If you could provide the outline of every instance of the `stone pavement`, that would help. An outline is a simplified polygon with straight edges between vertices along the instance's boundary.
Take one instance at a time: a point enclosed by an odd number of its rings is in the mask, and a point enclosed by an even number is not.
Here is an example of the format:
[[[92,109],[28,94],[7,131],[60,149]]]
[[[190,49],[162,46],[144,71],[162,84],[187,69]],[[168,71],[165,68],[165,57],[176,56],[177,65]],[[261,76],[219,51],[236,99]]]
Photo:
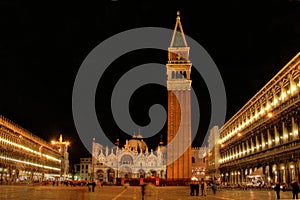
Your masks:
[[[130,186],[127,188],[120,186],[111,186],[97,187],[94,192],[88,192],[88,187],[52,186],[18,186],[8,185],[10,186],[2,185],[0,187],[0,200],[141,200],[141,188],[137,186],[137,187]],[[275,193],[274,191],[238,190],[218,190],[215,196],[209,191],[206,197],[198,196],[189,196],[189,187],[173,186],[169,186],[167,187],[157,187],[147,188],[144,200],[253,200],[272,200],[276,199]],[[291,199],[292,195],[290,191],[281,192],[281,199]]]

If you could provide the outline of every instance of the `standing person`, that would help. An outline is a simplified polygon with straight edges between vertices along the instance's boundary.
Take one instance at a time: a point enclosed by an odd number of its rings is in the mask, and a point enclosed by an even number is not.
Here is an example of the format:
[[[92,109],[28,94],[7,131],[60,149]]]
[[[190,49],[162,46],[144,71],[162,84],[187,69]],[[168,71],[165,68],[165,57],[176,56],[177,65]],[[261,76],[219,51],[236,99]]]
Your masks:
[[[190,184],[190,196],[194,196],[195,188],[194,182],[193,180]]]
[[[94,192],[95,191],[96,183],[95,181],[92,181],[91,185],[92,183],[92,192]]]
[[[143,183],[141,186],[141,188],[142,200],[144,200],[145,192],[145,186],[147,186]]]
[[[201,187],[200,185],[201,191],[201,196],[205,195],[204,194],[204,181],[202,179],[201,183]]]
[[[206,192],[207,188],[207,184],[205,180],[203,183],[204,184],[203,189],[203,195],[206,196],[207,194],[207,190]]]
[[[214,196],[216,193],[217,187],[215,182],[212,182],[212,189]]]
[[[293,198],[291,199],[298,199],[298,193],[300,192],[298,183],[295,181],[294,181],[291,183],[292,189]]]
[[[90,181],[87,183],[88,191],[91,192],[92,187],[92,183]]]
[[[278,181],[275,185],[275,188],[274,189],[276,193],[277,199],[280,199],[280,185]]]
[[[199,196],[199,182],[197,180],[195,183],[195,187],[194,185],[195,188],[196,196]]]

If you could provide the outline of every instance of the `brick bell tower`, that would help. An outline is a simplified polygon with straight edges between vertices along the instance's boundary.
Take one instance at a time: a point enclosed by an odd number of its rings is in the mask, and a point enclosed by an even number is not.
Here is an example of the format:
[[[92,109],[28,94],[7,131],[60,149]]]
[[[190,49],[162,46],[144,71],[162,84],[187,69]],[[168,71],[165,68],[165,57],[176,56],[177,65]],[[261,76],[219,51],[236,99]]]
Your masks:
[[[180,14],[178,10],[177,14],[176,23],[168,52],[168,63],[166,64],[167,76],[168,106],[168,119],[167,140],[168,144],[167,151],[167,181],[178,181],[190,180],[192,173],[192,152],[191,143],[192,145],[191,136],[191,104],[190,96],[191,82],[190,76],[192,64],[189,59],[189,48],[187,44],[180,19]]]

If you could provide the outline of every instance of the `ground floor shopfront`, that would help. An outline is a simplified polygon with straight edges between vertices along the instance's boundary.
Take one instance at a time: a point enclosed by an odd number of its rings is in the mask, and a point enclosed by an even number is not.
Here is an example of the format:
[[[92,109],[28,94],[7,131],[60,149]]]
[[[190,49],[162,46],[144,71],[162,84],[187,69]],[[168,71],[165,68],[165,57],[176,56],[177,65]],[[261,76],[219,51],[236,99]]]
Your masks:
[[[268,152],[264,152],[260,154],[250,156],[246,158],[238,160],[234,162],[221,165],[220,168],[221,179],[222,183],[237,184],[261,185],[272,185],[277,182],[289,186],[292,181],[296,181],[300,184],[300,152],[299,145],[296,141],[288,146],[285,146]]]

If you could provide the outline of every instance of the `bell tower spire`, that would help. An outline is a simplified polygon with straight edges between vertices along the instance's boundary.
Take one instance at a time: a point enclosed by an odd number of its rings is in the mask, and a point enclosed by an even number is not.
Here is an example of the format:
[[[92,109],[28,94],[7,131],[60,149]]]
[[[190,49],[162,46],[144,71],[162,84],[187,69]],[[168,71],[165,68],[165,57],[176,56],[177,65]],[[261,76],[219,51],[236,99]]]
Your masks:
[[[175,27],[173,33],[172,39],[171,42],[170,47],[187,47],[187,43],[185,38],[182,26],[180,19],[180,11],[177,11],[177,15]]]
[[[167,75],[168,106],[168,127],[167,134],[168,132],[167,140],[168,144],[167,155],[167,179],[180,181],[185,180],[189,180],[192,174],[192,161],[191,138],[191,114],[190,91],[192,82],[190,76],[192,64],[189,59],[189,49],[180,19],[180,13],[178,10],[177,15],[176,22],[168,52],[168,61],[166,65]]]

